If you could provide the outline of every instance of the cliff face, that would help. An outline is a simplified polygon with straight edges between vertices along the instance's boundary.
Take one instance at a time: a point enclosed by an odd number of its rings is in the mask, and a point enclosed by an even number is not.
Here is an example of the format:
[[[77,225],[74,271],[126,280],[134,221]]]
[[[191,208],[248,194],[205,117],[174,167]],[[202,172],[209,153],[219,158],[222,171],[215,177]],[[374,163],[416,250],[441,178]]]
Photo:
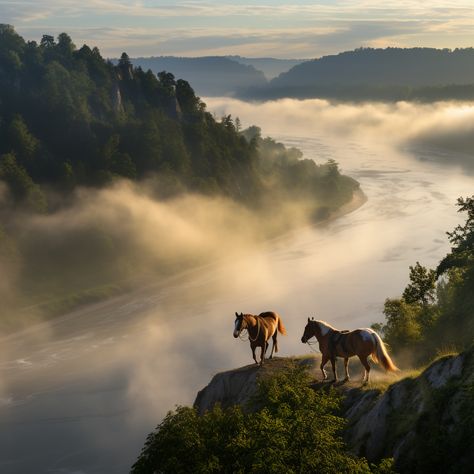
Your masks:
[[[360,381],[336,387],[344,393],[343,413],[348,422],[344,435],[346,441],[355,454],[366,457],[371,462],[386,457],[394,457],[397,469],[403,472],[468,472],[474,461],[474,349],[456,356],[446,356],[436,361],[419,374],[406,377],[388,386],[386,390],[368,387],[360,387]],[[194,403],[201,414],[218,402],[224,407],[236,404],[245,405],[255,392],[258,378],[284,368],[290,359],[277,359],[269,362],[262,370],[255,366],[249,366],[216,375],[207,387],[200,391]],[[308,366],[314,372],[319,363],[317,358],[295,360]],[[315,383],[315,389],[321,389],[328,384]],[[447,464],[446,470],[442,466],[443,462]],[[315,372],[316,378],[321,376]]]
[[[453,455],[452,449],[460,449],[457,460],[457,472],[470,472],[463,468],[473,461],[472,449],[465,450],[458,444],[467,443],[474,449],[474,430],[467,425],[474,420],[474,350],[459,355],[443,357],[435,362],[417,377],[408,377],[392,385],[383,393],[374,390],[365,392],[357,391],[348,393],[345,402],[345,416],[349,423],[345,436],[347,442],[357,454],[372,460],[393,456],[399,469],[403,472],[428,472],[429,457],[433,456],[433,463],[437,456],[444,457]]]
[[[198,392],[194,405],[200,414],[211,409],[217,402],[224,408],[237,404],[245,407],[255,393],[257,386],[257,382],[260,377],[269,375],[288,366],[289,363],[295,362],[308,365],[312,371],[316,369],[317,359],[290,359],[276,358],[271,360],[267,360],[262,368],[254,364],[246,366],[233,370],[220,373],[215,375],[207,386]]]

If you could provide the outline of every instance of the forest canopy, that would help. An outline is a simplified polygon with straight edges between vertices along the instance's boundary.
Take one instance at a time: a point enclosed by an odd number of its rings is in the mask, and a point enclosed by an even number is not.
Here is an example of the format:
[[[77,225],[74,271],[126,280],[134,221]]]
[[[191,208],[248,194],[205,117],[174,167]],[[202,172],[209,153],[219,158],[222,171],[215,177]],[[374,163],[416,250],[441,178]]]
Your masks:
[[[38,45],[35,41],[26,42],[8,25],[0,25],[0,176],[8,185],[14,202],[23,201],[38,210],[44,210],[46,205],[40,187],[49,186],[67,193],[77,186],[102,186],[117,177],[135,180],[156,172],[168,176],[169,188],[162,193],[186,190],[208,193],[220,193],[239,200],[253,202],[268,190],[269,182],[266,178],[268,167],[261,159],[256,140],[246,140],[230,116],[218,120],[211,114],[186,80],[176,78],[166,70],[157,74],[133,66],[124,52],[116,66],[102,58],[98,48],[85,45],[78,50],[66,32],[56,38],[45,34]],[[308,166],[314,168],[303,184],[307,188],[338,188],[335,182],[341,175],[330,175],[307,162],[300,164],[293,162],[285,168],[296,174],[307,176]],[[352,191],[358,184],[346,180],[344,184]]]

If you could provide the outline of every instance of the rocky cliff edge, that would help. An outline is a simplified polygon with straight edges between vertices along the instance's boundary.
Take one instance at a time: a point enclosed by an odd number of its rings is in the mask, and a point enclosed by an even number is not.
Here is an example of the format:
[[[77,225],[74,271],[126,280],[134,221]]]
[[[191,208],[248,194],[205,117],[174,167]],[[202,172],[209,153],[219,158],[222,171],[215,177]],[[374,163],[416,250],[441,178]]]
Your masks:
[[[473,447],[463,455],[465,459],[457,459],[458,466],[473,466],[474,432],[471,425],[474,420],[474,347],[461,354],[441,357],[422,371],[400,374],[398,381],[384,379],[382,375],[374,374],[375,382],[363,388],[358,380],[347,384],[336,384],[336,388],[343,393],[343,414],[348,423],[344,435],[349,446],[355,454],[366,457],[371,462],[386,457],[394,457],[397,467],[404,472],[424,472],[422,465],[426,464],[431,443],[438,449],[438,439],[449,447],[451,442],[457,443],[457,439]],[[283,369],[292,363],[305,364],[315,376],[314,389],[326,389],[329,384],[319,382],[319,356],[303,358],[278,358],[270,361],[261,369],[254,364],[215,375],[209,384],[199,392],[194,405],[201,414],[218,403],[225,407],[237,404],[245,407],[255,393],[258,379]]]

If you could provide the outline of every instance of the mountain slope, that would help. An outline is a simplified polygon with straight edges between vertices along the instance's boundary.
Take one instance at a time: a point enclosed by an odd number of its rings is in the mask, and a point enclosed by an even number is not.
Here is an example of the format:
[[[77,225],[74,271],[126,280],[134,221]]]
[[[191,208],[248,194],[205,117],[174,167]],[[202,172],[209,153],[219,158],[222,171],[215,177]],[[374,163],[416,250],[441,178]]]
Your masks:
[[[300,87],[320,85],[356,85],[391,86],[395,85],[412,86],[434,86],[456,84],[474,84],[474,48],[451,50],[427,48],[391,48],[381,49],[363,48],[352,51],[344,52],[337,55],[327,56],[300,64],[271,81],[271,87]]]
[[[419,100],[424,101],[449,100],[472,100],[474,96],[474,48],[469,48],[452,50],[428,48],[389,48],[383,49],[359,48],[359,49],[304,62],[275,78],[267,86],[250,88],[241,92],[241,97],[253,99],[275,99],[283,97],[307,98],[318,97],[345,100]]]
[[[265,57],[259,58],[252,58],[237,56],[229,56],[229,58],[242,64],[250,65],[263,72],[266,78],[270,80],[289,70],[293,67],[305,61],[304,59],[282,59]]]

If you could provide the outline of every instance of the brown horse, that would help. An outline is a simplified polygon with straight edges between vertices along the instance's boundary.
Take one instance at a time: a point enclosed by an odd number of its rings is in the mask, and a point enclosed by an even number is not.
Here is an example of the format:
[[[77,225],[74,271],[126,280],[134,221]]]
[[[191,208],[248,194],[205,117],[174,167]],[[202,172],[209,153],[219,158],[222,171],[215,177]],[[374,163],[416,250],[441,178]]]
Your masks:
[[[257,347],[261,347],[260,365],[263,365],[266,352],[269,344],[268,341],[272,336],[273,342],[270,358],[271,360],[273,356],[273,352],[278,352],[277,335],[279,331],[282,335],[286,335],[286,331],[280,316],[274,312],[263,312],[258,315],[246,314],[236,312],[235,315],[236,316],[233,334],[235,338],[239,337],[243,330],[247,330],[254,361],[258,364],[255,353]]]
[[[337,357],[344,357],[345,377],[344,381],[349,380],[348,365],[349,358],[357,355],[365,369],[363,383],[368,383],[369,379],[370,367],[368,360],[369,354],[375,362],[381,364],[387,371],[395,371],[399,370],[392,361],[380,336],[374,331],[368,328],[349,331],[340,331],[325,322],[308,318],[308,321],[301,340],[305,344],[311,337],[315,336],[318,341],[320,350],[322,354],[322,359],[320,367],[325,381],[327,377],[324,367],[328,360],[331,361],[332,368],[334,376],[334,381],[338,381],[335,363]]]

